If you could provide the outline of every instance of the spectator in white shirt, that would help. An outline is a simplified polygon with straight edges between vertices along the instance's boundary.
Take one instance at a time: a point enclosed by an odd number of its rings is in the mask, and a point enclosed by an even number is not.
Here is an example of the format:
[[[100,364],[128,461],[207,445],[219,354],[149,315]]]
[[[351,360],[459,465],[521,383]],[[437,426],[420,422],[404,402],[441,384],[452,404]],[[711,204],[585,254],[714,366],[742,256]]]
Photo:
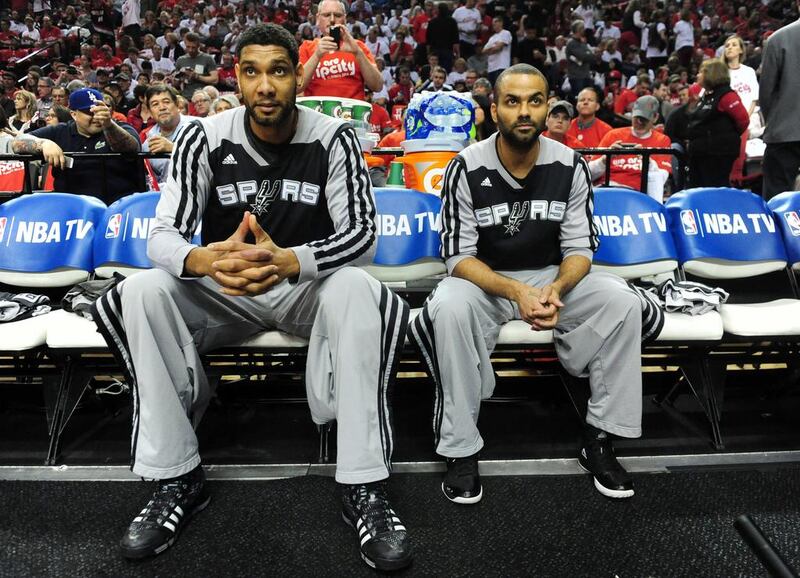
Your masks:
[[[475,0],[460,0],[460,6],[454,11],[452,15],[456,22],[458,27],[459,33],[460,55],[465,59],[474,54],[481,26],[481,14],[475,7]]]
[[[673,28],[675,36],[675,48],[682,66],[688,69],[694,52],[694,29],[690,17],[690,13],[688,9],[682,9],[680,15],[680,19],[675,24]]]
[[[379,36],[379,31],[377,27],[373,26],[369,30],[364,42],[373,55],[377,59],[382,58],[389,54],[389,44],[386,38]]]
[[[511,60],[511,51],[512,37],[510,32],[503,27],[503,19],[499,17],[495,17],[492,22],[493,34],[487,41],[483,49],[483,53],[487,55],[487,67],[489,80],[494,85],[497,78],[503,71],[510,66]]]

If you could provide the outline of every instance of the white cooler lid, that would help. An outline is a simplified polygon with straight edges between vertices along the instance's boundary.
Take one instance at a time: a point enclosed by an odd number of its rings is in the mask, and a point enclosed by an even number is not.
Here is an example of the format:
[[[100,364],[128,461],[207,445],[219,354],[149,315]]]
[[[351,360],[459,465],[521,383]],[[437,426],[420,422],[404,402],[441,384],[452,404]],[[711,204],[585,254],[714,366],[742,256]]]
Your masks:
[[[444,138],[433,138],[429,139],[405,140],[400,143],[405,153],[428,152],[460,152],[464,147],[464,141]]]

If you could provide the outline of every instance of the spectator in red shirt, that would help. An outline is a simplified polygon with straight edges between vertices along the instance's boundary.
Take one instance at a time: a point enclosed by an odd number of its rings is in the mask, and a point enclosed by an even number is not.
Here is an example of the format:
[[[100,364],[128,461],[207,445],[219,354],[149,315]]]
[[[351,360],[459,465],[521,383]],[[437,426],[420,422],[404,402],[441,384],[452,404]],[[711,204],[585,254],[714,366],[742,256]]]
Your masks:
[[[653,129],[658,115],[659,103],[657,98],[646,94],[635,101],[632,111],[632,126],[613,129],[607,132],[599,144],[599,148],[635,149],[640,148],[670,148],[671,144],[669,137]],[[620,154],[610,157],[611,171],[609,184],[613,186],[621,186],[640,191],[643,166],[641,154]],[[647,195],[663,203],[663,186],[672,170],[670,154],[656,154],[649,158]],[[590,161],[589,166],[593,179],[600,179],[605,173],[606,157],[599,157]]]
[[[600,109],[600,93],[596,87],[586,87],[578,95],[577,106],[578,116],[571,121],[567,134],[578,142],[577,148],[593,148],[598,146],[602,138],[612,127],[595,116]]]
[[[715,187],[730,186],[729,176],[734,162],[740,153],[741,136],[748,127],[749,117],[739,96],[730,86],[730,75],[726,64],[720,59],[711,59],[703,62],[696,80],[706,90],[696,108],[688,116],[689,187]]]
[[[397,30],[395,40],[391,44],[389,50],[389,59],[392,66],[396,66],[401,59],[406,58],[412,58],[414,53],[414,49],[409,43],[405,41],[408,32],[405,26],[400,26]]]
[[[389,99],[392,104],[408,104],[414,92],[414,85],[411,79],[411,74],[408,67],[402,66],[397,69],[396,77],[397,81],[388,90]]]
[[[574,111],[572,105],[568,102],[564,100],[559,100],[551,103],[549,107],[546,119],[546,125],[547,129],[542,134],[542,136],[552,139],[571,148],[578,148],[581,146],[579,141],[567,134]]]
[[[638,76],[635,86],[631,89],[624,89],[614,101],[614,111],[618,121],[623,123],[630,124],[631,120],[631,113],[635,102],[642,96],[649,94],[651,86],[651,81],[648,73],[643,73]]]
[[[299,52],[300,60],[304,67],[302,89],[305,96],[333,96],[353,98],[363,100],[365,86],[373,91],[380,91],[383,87],[383,80],[380,72],[376,67],[374,57],[364,43],[353,38],[345,25],[346,19],[346,8],[340,0],[323,0],[318,6],[317,25],[323,37],[302,43]],[[338,45],[331,35],[331,27],[337,27],[342,37]]]
[[[100,57],[92,61],[92,66],[95,68],[113,68],[120,65],[123,61],[121,59],[113,55],[112,48],[108,45],[103,45],[102,49],[102,53]]]
[[[223,49],[224,51],[221,57],[221,65],[218,69],[218,80],[217,87],[220,91],[227,92],[238,92],[238,83],[235,71],[234,60],[233,54],[228,49]]]

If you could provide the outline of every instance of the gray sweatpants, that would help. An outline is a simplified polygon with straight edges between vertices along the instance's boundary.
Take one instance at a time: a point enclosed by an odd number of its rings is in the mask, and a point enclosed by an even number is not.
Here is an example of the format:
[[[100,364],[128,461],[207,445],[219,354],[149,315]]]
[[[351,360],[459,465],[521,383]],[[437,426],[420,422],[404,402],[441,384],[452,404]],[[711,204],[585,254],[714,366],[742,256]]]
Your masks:
[[[468,457],[482,449],[484,443],[477,426],[481,400],[492,396],[495,385],[495,376],[490,361],[502,324],[521,317],[517,304],[506,299],[489,295],[471,282],[455,277],[447,277],[437,288],[411,327],[411,334],[421,351],[436,385],[436,393],[433,422],[437,453],[448,458]],[[554,334],[555,346],[560,362],[571,375],[589,377],[591,392],[586,422],[605,431],[625,437],[641,436],[641,301],[620,277],[598,271],[588,275],[562,299],[563,305]],[[500,273],[533,286],[542,287],[555,279],[559,267],[553,266],[538,270]]]
[[[313,421],[318,424],[338,420],[338,459],[336,480],[344,484],[366,483],[386,478],[391,470],[392,434],[388,393],[394,379],[410,312],[406,303],[361,269],[346,267],[323,279],[292,285],[285,281],[258,297],[233,297],[222,294],[218,285],[209,279],[181,280],[158,268],[129,277],[97,302],[95,319],[106,340],[125,365],[134,386],[134,410],[132,444],[132,471],[140,476],[159,479],[170,478],[189,472],[200,463],[195,430],[213,393],[202,366],[200,354],[235,343],[264,330],[274,328],[309,339],[306,379],[307,395]]]

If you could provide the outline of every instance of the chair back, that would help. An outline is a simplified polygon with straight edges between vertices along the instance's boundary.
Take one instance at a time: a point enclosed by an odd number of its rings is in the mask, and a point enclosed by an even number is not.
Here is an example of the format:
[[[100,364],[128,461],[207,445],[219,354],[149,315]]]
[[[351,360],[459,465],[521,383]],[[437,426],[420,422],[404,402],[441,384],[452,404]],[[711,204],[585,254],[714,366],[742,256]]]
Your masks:
[[[375,188],[376,208],[376,222],[378,238],[376,253],[372,265],[365,267],[367,271],[381,281],[409,281],[444,273],[446,269],[441,257],[439,236],[441,199],[437,196],[409,189],[387,188]]]
[[[92,243],[96,228],[106,207],[101,201],[93,197],[63,193],[37,193],[19,197],[0,205],[0,282],[15,286],[28,287],[64,287],[87,280],[93,267]]]
[[[731,279],[752,277],[778,271],[786,267],[787,261],[786,253],[772,213],[762,198],[749,192],[731,188],[695,188],[680,192],[670,198],[666,204],[670,227],[678,253],[679,261],[687,273],[710,279]]]
[[[767,203],[773,214],[782,238],[790,265],[795,271],[800,271],[800,191],[791,191],[782,193],[774,197]]]
[[[593,219],[599,238],[599,247],[593,258],[593,269],[609,271],[627,279],[633,279],[675,271],[678,266],[676,249],[668,227],[667,215],[662,205],[647,195],[629,189],[606,187],[595,189]]]

